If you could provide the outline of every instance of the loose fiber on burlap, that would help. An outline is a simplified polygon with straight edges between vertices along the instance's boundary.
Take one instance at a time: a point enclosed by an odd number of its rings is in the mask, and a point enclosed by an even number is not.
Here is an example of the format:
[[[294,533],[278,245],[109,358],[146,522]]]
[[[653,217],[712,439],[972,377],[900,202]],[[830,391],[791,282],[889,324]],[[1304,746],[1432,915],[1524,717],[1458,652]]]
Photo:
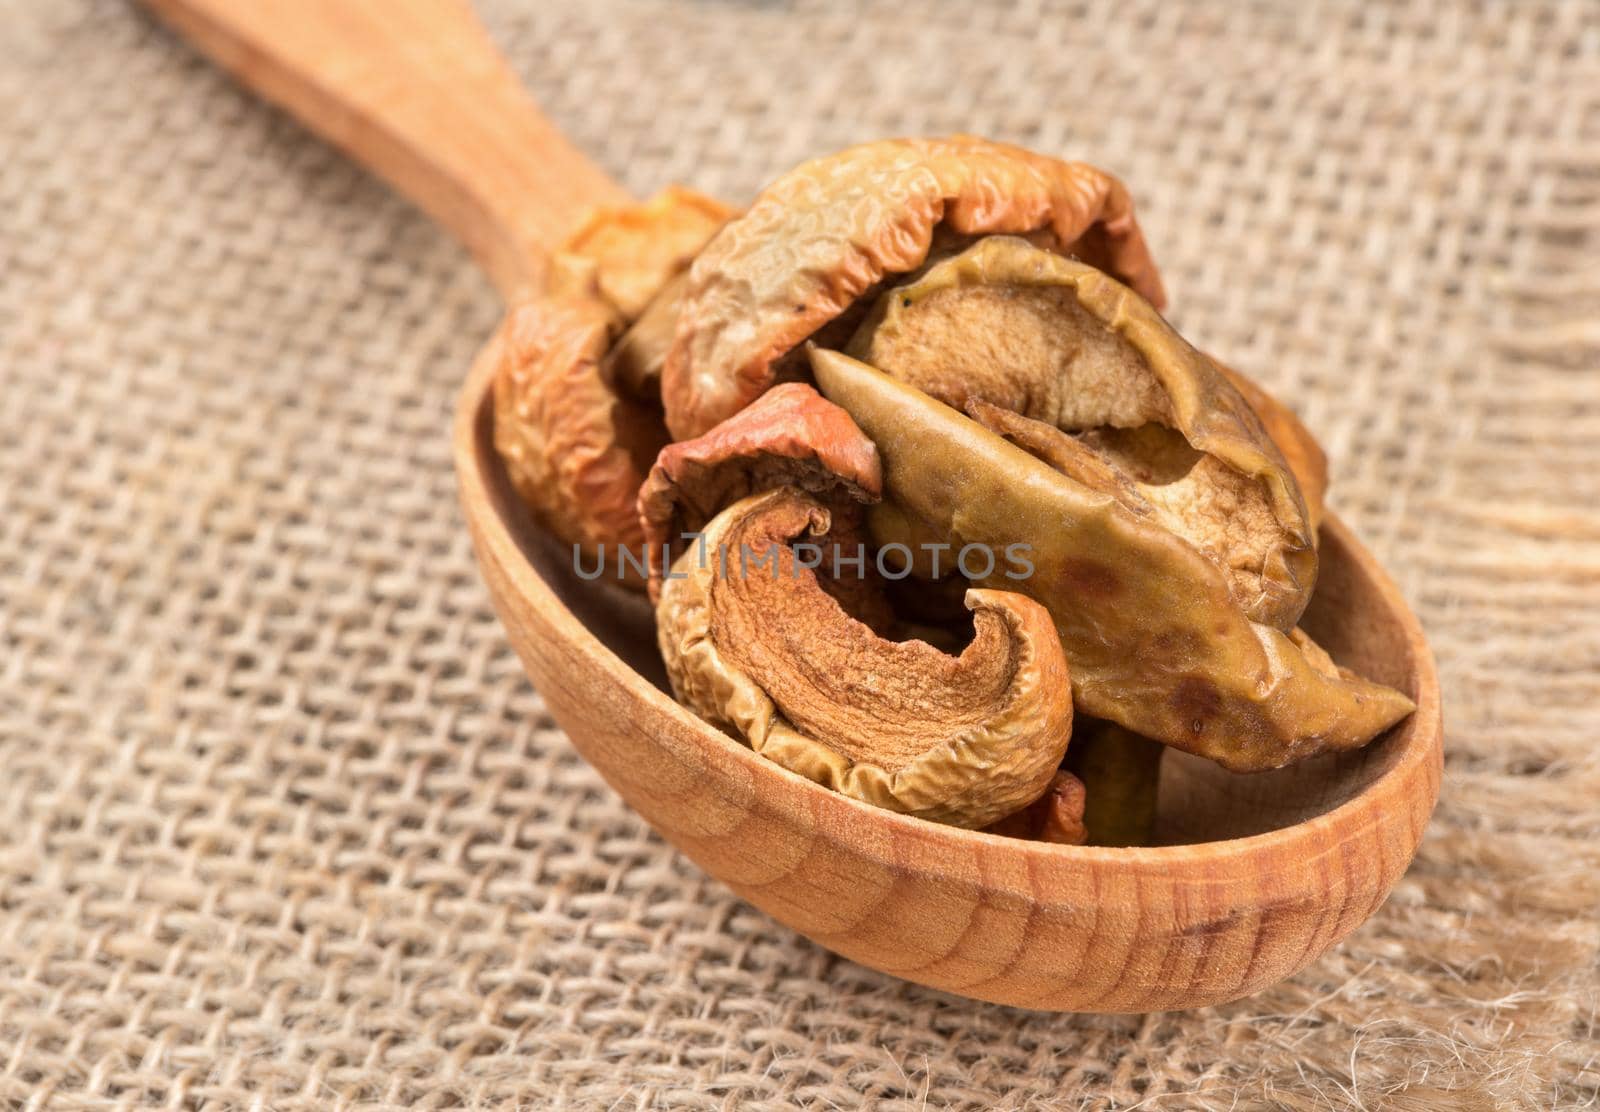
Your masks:
[[[678,179],[738,202],[796,160],[872,136],[969,130],[1104,164],[1132,183],[1185,332],[1283,393],[1322,436],[1337,469],[1334,502],[1393,571],[1429,630],[1445,682],[1448,760],[1442,803],[1414,867],[1372,922],[1292,981],[1231,1006],[1141,1018],[1037,1015],[928,992],[836,959],[736,900],[652,834],[573,753],[526,682],[489,610],[455,505],[446,433],[453,393],[497,313],[497,299],[460,250],[377,183],[237,88],[140,13],[110,0],[0,0],[0,1099],[13,1106],[322,1108],[364,1105],[752,1108],[873,1102],[880,1108],[1510,1108],[1582,1105],[1600,1098],[1600,680],[1600,8],[1593,4],[848,4],[667,0],[482,4],[491,27],[554,120],[636,191]]]

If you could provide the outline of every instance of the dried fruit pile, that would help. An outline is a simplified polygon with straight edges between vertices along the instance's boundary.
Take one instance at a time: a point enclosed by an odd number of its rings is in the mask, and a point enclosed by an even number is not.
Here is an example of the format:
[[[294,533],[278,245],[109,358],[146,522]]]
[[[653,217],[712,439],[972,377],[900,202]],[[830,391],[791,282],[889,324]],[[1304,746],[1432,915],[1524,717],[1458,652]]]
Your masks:
[[[659,641],[677,699],[780,765],[868,803],[941,822],[1048,841],[1138,844],[1150,836],[1160,755],[1169,745],[1247,772],[1366,744],[1413,709],[1405,695],[1341,669],[1296,626],[1315,587],[1326,463],[1298,419],[1259,388],[1188,344],[1159,315],[1165,295],[1121,182],[1096,169],[969,137],[872,143],[804,164],[776,181],[740,216],[683,189],[591,220],[558,259],[549,291],[511,314],[499,340],[495,439],[516,488],[551,530],[583,557],[655,599]]]

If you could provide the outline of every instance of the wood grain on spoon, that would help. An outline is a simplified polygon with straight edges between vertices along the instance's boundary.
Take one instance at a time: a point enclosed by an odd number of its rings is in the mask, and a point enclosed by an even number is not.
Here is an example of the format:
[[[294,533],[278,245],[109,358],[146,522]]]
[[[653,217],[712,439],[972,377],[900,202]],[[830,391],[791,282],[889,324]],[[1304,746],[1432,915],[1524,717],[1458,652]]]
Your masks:
[[[506,298],[539,281],[545,258],[591,207],[628,202],[627,193],[563,137],[531,100],[464,0],[142,0],[149,7],[246,86],[279,105],[374,172],[453,232],[478,260]]]

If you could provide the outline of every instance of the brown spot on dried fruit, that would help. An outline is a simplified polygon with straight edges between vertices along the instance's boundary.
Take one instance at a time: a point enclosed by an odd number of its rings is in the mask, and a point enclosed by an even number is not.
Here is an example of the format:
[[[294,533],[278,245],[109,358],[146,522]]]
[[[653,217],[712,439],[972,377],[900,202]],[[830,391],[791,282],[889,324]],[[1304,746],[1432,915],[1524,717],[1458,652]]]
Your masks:
[[[1064,593],[1102,598],[1113,597],[1121,592],[1122,583],[1114,570],[1103,562],[1090,558],[1068,558],[1061,561],[1059,568],[1060,587]]]
[[[1186,724],[1189,732],[1198,739],[1204,732],[1208,723],[1217,716],[1221,708],[1221,697],[1215,685],[1201,676],[1187,676],[1178,680],[1170,697],[1174,713],[1178,721]]]

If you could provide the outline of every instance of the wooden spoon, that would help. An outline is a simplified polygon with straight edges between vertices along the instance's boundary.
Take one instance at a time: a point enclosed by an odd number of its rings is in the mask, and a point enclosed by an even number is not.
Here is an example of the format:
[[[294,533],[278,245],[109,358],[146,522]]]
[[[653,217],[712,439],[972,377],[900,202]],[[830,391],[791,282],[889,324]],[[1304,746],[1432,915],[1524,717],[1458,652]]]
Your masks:
[[[647,613],[626,611],[573,575],[568,554],[549,542],[518,504],[491,445],[491,364],[480,356],[460,398],[453,433],[461,499],[492,600],[531,679],[580,752],[665,837],[747,900],[842,956],[920,983],[981,999],[1040,1009],[1133,1012],[1202,1006],[1250,994],[1304,967],[1372,914],[1411,861],[1436,798],[1442,765],[1440,707],[1434,664],[1419,627],[1392,583],[1341,522],[1330,514],[1323,531],[1322,573],[1306,628],[1341,661],[1411,694],[1419,709],[1369,748],[1255,776],[1232,775],[1203,761],[1168,760],[1160,832],[1175,845],[1135,849],[1069,847],[1019,841],[921,822],[856,803],[779,768],[684,711],[663,690]],[[508,298],[537,283],[544,256],[589,206],[625,200],[621,190],[558,135],[527,99],[464,3],[453,0],[146,0],[206,53],[388,180],[462,239]]]

